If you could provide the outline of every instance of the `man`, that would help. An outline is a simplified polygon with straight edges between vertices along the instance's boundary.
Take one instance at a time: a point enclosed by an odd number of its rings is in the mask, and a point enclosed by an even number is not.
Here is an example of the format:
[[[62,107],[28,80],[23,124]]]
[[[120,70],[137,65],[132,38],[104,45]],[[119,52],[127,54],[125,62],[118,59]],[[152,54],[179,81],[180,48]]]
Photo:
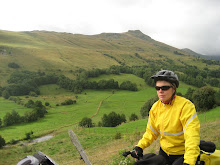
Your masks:
[[[166,164],[173,165],[195,165],[200,152],[199,146],[200,142],[200,123],[198,119],[194,104],[188,100],[182,97],[176,95],[176,88],[178,88],[179,84],[178,76],[172,71],[167,70],[163,70],[150,77],[155,80],[157,94],[159,99],[152,107],[150,111],[149,116],[146,132],[144,134],[142,139],[138,143],[134,149],[139,157],[143,156],[143,150],[151,144],[160,134],[160,148],[159,155],[162,155],[166,160]]]

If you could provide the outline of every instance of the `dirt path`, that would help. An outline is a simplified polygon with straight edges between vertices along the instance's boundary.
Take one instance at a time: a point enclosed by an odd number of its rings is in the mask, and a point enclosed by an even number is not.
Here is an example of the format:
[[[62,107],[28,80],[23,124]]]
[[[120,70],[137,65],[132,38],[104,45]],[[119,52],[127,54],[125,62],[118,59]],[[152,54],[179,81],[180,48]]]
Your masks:
[[[104,101],[105,100],[106,100],[114,94],[111,94],[111,95],[100,101],[98,108],[95,114],[90,117],[91,118],[95,117],[98,113],[102,104]]]

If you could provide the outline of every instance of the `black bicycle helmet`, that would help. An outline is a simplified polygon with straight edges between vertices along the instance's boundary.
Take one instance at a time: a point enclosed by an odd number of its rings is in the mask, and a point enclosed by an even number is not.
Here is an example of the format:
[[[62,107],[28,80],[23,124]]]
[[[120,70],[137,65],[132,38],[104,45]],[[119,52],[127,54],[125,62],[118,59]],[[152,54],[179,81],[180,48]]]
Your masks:
[[[162,80],[167,81],[173,84],[174,83],[178,89],[179,84],[179,80],[177,75],[172,71],[168,70],[163,70],[158,72],[154,75],[150,77],[153,79],[154,79],[155,82],[159,80]]]

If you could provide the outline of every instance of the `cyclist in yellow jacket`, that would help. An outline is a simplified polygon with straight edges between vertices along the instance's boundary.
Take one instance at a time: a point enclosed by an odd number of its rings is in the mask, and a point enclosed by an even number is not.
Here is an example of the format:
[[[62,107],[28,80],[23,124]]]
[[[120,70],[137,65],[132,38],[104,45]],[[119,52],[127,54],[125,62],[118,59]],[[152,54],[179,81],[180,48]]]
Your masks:
[[[150,111],[149,116],[146,132],[144,134],[142,139],[138,143],[134,149],[140,158],[143,154],[143,150],[151,144],[155,140],[156,140],[160,134],[160,148],[159,155],[162,155],[166,160],[166,164],[173,165],[195,165],[200,152],[199,146],[200,142],[200,123],[196,111],[194,104],[190,101],[182,97],[176,95],[176,88],[178,88],[179,84],[178,76],[174,72],[167,70],[162,70],[156,74],[151,77],[155,81],[156,85],[156,89],[159,99],[152,107]]]

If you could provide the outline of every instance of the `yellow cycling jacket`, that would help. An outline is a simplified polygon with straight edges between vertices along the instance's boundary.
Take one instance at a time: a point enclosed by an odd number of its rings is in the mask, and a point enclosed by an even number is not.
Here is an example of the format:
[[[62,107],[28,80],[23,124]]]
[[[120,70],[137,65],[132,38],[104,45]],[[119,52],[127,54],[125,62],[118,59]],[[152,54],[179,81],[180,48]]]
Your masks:
[[[191,165],[195,165],[196,160],[200,152],[199,146],[200,142],[200,124],[195,108],[194,104],[188,100],[180,96],[176,96],[171,104],[164,104],[159,100],[153,105],[150,111],[146,132],[144,134],[142,139],[138,142],[137,146],[143,149],[147,147],[160,135],[160,144],[162,149],[169,155],[184,155],[184,162]]]

